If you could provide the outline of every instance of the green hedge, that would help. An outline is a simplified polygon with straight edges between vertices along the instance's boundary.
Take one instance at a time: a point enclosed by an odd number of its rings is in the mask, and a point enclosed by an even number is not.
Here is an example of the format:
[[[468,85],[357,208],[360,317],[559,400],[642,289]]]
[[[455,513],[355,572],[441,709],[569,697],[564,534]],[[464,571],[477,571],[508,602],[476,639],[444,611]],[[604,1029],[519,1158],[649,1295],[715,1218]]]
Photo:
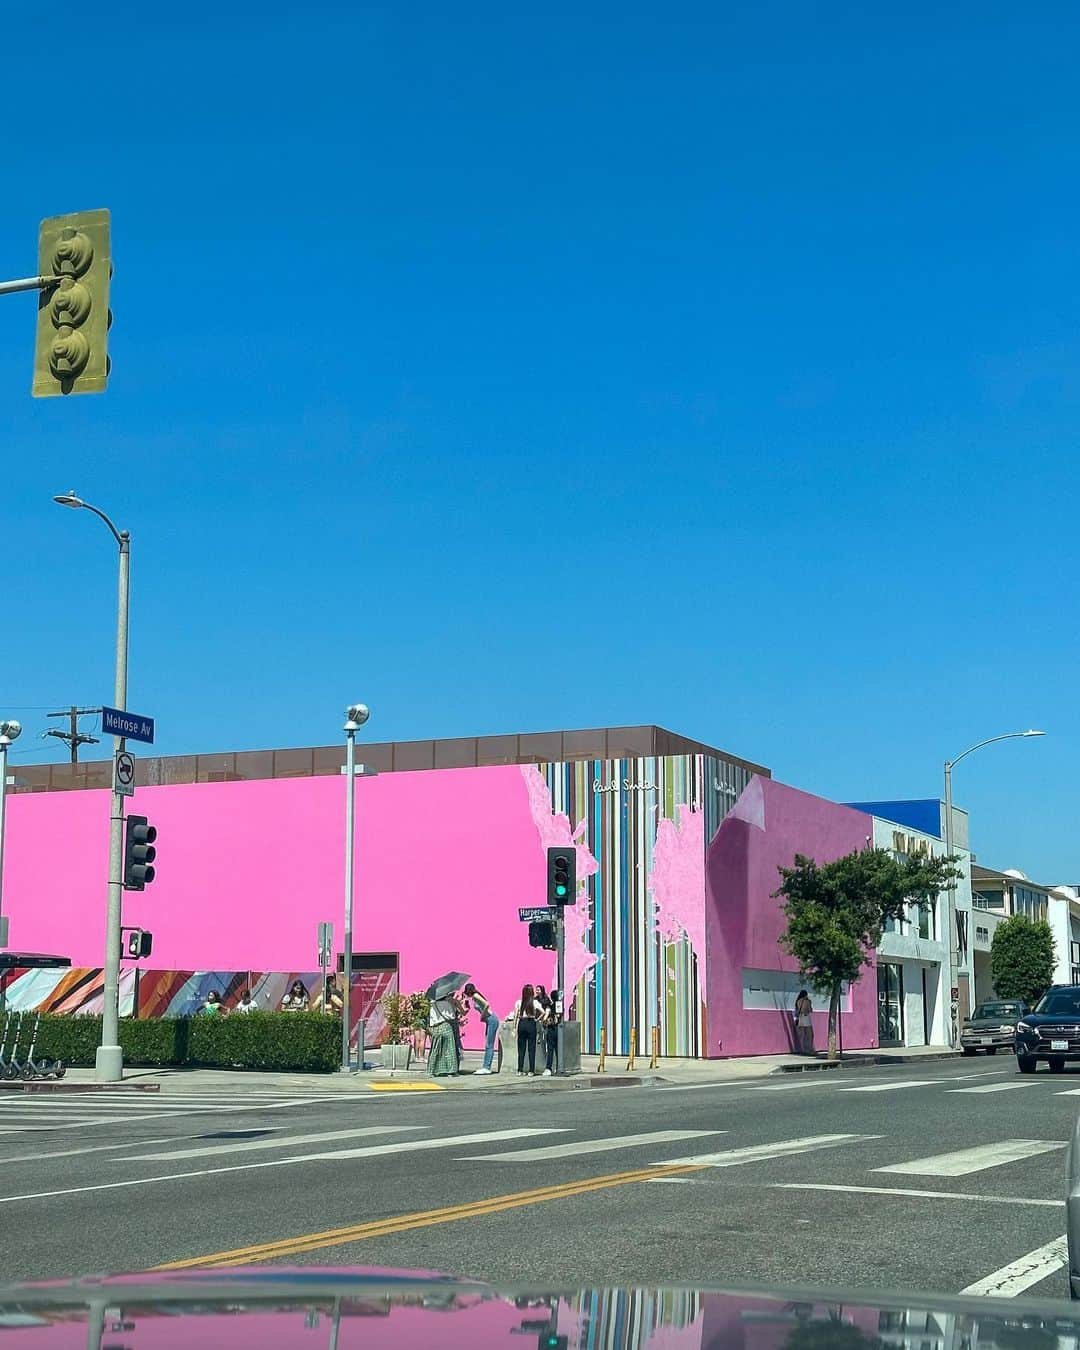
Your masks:
[[[118,1030],[125,1064],[159,1067],[184,1065],[286,1071],[331,1072],[339,1066],[341,1050],[341,1022],[323,1013],[253,1013],[222,1016],[198,1015],[188,1018],[122,1019]],[[60,1059],[70,1066],[93,1065],[102,1032],[100,1015],[42,1015],[34,1057]]]

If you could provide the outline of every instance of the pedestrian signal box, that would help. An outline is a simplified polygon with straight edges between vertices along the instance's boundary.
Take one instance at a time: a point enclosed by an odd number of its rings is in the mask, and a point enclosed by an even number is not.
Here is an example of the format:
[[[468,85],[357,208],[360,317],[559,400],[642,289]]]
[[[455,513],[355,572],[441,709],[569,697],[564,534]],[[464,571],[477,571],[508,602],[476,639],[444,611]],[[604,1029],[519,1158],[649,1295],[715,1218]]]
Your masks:
[[[551,920],[529,922],[529,938],[530,946],[548,950],[556,950],[555,922]]]

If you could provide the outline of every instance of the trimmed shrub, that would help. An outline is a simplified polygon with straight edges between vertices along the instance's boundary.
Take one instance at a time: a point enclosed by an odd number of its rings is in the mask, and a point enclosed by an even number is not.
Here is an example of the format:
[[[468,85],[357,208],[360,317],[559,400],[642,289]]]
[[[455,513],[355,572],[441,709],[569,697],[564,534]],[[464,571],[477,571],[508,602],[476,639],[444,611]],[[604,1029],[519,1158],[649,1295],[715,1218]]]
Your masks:
[[[339,1019],[319,1012],[273,1013],[254,1012],[224,1016],[196,1016],[191,1019],[187,1062],[208,1066],[286,1071],[331,1072],[339,1066],[341,1055],[341,1023]]]
[[[190,1065],[281,1071],[333,1072],[340,1062],[341,1020],[322,1013],[253,1013],[222,1016],[197,1015],[191,1018],[121,1019],[118,1033],[126,1064],[157,1067]],[[101,1035],[101,1015],[48,1015],[42,1015],[34,1057],[56,1059],[74,1067],[93,1066]],[[30,1033],[25,1029],[19,1044],[24,1049]]]

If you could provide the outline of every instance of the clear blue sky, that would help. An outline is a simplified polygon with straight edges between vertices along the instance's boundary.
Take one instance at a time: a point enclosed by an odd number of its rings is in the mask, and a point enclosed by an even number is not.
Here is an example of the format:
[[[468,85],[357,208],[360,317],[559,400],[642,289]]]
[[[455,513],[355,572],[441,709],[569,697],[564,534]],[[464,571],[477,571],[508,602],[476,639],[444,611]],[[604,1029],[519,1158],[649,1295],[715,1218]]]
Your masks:
[[[62,757],[63,746],[36,740],[47,708],[111,697],[116,559],[100,523],[52,505],[51,494],[74,487],[134,534],[131,707],[156,715],[163,753],[332,742],[347,700],[367,699],[377,740],[655,721],[768,764],[781,779],[837,799],[935,795],[944,758],[995,732],[1040,725],[1053,736],[991,748],[956,771],[956,799],[971,808],[979,856],[1048,881],[1080,880],[1077,834],[1078,270],[1077,11],[1073,3],[544,5],[240,5],[18,7],[5,16],[5,84],[0,276],[32,272],[40,217],[105,204],[113,211],[113,377],[103,397],[30,399],[34,298],[0,297],[5,635],[0,703],[27,723],[19,760]]]

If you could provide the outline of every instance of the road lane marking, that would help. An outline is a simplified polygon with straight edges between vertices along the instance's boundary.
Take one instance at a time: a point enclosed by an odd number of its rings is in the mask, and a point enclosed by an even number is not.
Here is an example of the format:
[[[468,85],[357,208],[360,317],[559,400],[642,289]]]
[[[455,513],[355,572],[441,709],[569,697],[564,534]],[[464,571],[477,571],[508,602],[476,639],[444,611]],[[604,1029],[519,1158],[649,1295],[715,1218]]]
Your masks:
[[[197,1267],[229,1266],[281,1258],[425,1227],[479,1217],[507,1210],[669,1176],[674,1171],[691,1172],[699,1169],[691,1165],[675,1168],[665,1165],[594,1177],[529,1191],[507,1194],[436,1210],[407,1214],[217,1253],[178,1260],[155,1266],[153,1270],[173,1270]]]
[[[933,1085],[937,1080],[908,1080],[890,1081],[854,1087],[843,1087],[839,1090],[851,1092],[872,1092],[889,1091]]]
[[[1031,1199],[1020,1197],[889,1187],[880,1187],[818,1183],[771,1183],[771,1189],[803,1190],[893,1196],[899,1197],[979,1201],[1010,1205],[1056,1208],[1064,1208],[1065,1202],[1060,1200]]]
[[[390,1153],[444,1148],[490,1140],[494,1142],[510,1138],[533,1137],[539,1133],[567,1132],[554,1129],[542,1129],[532,1126],[515,1129],[419,1141],[413,1141],[349,1150],[328,1151],[257,1162],[194,1170],[141,1178],[137,1178],[0,1197],[0,1204],[43,1199],[151,1184],[249,1170],[254,1170],[347,1157],[376,1156]]]
[[[1030,1082],[1007,1081],[995,1083],[983,1084],[971,1087],[956,1089],[946,1089],[950,1093],[977,1094],[991,1093],[1010,1090],[1031,1088],[1037,1085]]]
[[[897,1174],[931,1176],[960,1176],[1021,1160],[1065,1148],[1066,1141],[1013,1140],[1005,1140],[938,1155],[934,1155],[871,1169],[875,1172]]]
[[[837,1146],[841,1144],[873,1139],[883,1136],[843,1133],[807,1137],[777,1141],[713,1153],[673,1159],[666,1163],[658,1162],[657,1166],[669,1165],[678,1167],[687,1166],[717,1168],[736,1166],[779,1157],[799,1154]]]
[[[572,1158],[582,1154],[672,1142],[727,1133],[722,1130],[671,1130],[595,1139],[576,1140],[553,1145],[462,1158],[466,1160],[518,1162],[562,1158]]]
[[[245,1140],[224,1142],[214,1145],[151,1153],[133,1153],[114,1160],[125,1164],[131,1161],[169,1161],[199,1157],[231,1154],[246,1151],[254,1151],[292,1147],[296,1145],[338,1141],[354,1138],[430,1128],[426,1126],[400,1125],[374,1125],[350,1129],[295,1135],[282,1135],[272,1139]],[[130,1146],[142,1147],[141,1142]]]
[[[1068,1260],[1067,1237],[1062,1235],[961,1290],[961,1294],[989,1297],[1008,1298],[1016,1296],[1067,1265]]]
[[[47,1152],[36,1151],[32,1153],[12,1156],[0,1156],[0,1167],[12,1163],[76,1156],[86,1154],[127,1149],[133,1146],[132,1141],[128,1140],[122,1143],[81,1147]],[[138,1147],[176,1142],[183,1143],[199,1136],[179,1135],[137,1141]],[[269,1129],[279,1129],[283,1127],[265,1127]]]
[[[692,1091],[711,1089],[743,1087],[744,1083],[740,1081],[726,1081],[725,1082],[698,1084],[666,1086],[658,1087],[656,1091],[666,1093]]]

